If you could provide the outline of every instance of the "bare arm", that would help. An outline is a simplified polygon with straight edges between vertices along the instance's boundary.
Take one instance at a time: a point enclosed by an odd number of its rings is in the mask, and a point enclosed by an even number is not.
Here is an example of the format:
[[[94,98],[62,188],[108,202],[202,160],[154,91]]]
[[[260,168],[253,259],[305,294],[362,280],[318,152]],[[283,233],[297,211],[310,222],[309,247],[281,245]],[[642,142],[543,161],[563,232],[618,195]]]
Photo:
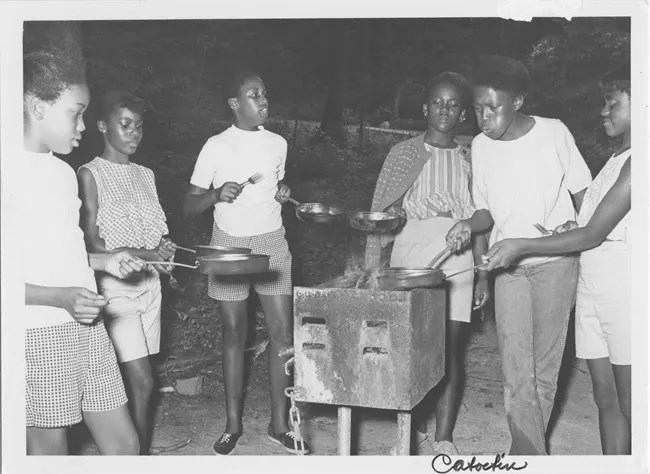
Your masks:
[[[53,287],[46,287],[25,283],[25,305],[40,305],[57,307],[62,308],[61,288]]]
[[[98,253],[107,251],[104,240],[99,235],[99,230],[97,224],[98,202],[98,195],[96,183],[91,171],[85,168],[80,168],[78,173],[79,197],[82,203],[80,210],[80,224],[83,231],[88,252]]]
[[[85,288],[77,287],[46,287],[25,283],[25,304],[29,306],[49,306],[64,309],[77,321],[84,324],[89,324],[95,321],[100,314],[100,310],[106,303],[105,298]]]
[[[487,252],[488,248],[488,244],[487,240],[486,233],[480,233],[473,236],[473,247],[472,247],[474,262],[475,266],[484,263],[482,258]]]
[[[234,182],[226,182],[221,187],[210,190],[191,184],[184,198],[183,210],[186,216],[194,216],[200,214],[210,207],[220,202],[226,202],[231,203],[238,197],[242,190],[242,186]]]
[[[466,221],[470,226],[473,233],[481,233],[486,231],[490,229],[494,223],[491,215],[489,211],[485,209],[480,209],[475,211],[471,218]]]
[[[185,196],[183,206],[183,210],[186,216],[194,216],[200,214],[210,207],[215,205],[219,200],[219,195],[222,188],[212,189],[210,190],[193,185],[191,185]]]

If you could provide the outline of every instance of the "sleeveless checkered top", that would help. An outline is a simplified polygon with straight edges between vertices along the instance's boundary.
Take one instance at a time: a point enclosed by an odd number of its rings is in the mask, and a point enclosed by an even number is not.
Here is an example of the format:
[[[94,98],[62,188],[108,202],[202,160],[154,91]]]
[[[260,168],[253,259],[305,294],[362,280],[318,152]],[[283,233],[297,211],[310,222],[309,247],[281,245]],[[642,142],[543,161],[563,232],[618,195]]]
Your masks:
[[[95,180],[98,193],[98,205],[97,222],[100,237],[104,239],[107,250],[123,247],[153,249],[158,245],[162,236],[168,233],[165,215],[158,198],[153,171],[136,163],[118,164],[96,156],[94,160],[82,166],[90,170]]]

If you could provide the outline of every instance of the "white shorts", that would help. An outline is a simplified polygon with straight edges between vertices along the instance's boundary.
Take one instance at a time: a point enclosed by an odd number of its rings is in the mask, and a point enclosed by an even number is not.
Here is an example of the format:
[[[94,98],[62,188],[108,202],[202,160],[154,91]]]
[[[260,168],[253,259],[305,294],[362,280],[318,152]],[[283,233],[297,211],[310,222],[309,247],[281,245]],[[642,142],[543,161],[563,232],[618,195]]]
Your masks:
[[[447,233],[456,221],[447,217],[436,217],[422,220],[414,219],[409,219],[404,227],[396,237],[391,256],[390,267],[424,267],[447,246],[445,238]],[[474,278],[474,272],[467,272],[447,279],[447,313],[450,320],[470,323],[472,307]],[[439,268],[449,274],[455,271],[469,268],[473,266],[473,257],[471,248],[460,254],[453,254],[442,263]]]
[[[142,358],[159,352],[160,348],[161,328],[161,287],[158,273],[153,271],[146,276],[136,281],[125,281],[113,277],[105,276],[99,279],[99,286],[101,294],[107,299],[108,303],[104,309],[103,316],[106,328],[115,348],[118,361],[122,363]]]
[[[605,242],[600,247],[582,253],[580,260],[580,272],[577,289],[576,310],[576,356],[585,359],[592,359],[609,357],[610,363],[618,365],[631,365],[631,281],[629,248],[619,242]]]

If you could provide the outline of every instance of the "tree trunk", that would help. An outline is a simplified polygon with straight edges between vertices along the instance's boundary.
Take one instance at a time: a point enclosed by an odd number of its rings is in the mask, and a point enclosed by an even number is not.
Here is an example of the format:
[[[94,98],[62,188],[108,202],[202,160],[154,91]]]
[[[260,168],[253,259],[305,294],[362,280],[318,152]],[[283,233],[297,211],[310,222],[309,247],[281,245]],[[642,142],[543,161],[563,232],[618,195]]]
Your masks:
[[[323,134],[332,138],[338,145],[345,145],[345,135],[343,127],[343,116],[344,58],[343,53],[345,50],[345,29],[341,23],[338,21],[331,24],[328,36],[328,64],[329,68],[327,81],[328,87],[328,92],[325,106],[321,122],[320,129]]]
[[[370,112],[372,92],[372,76],[370,72],[370,24],[368,18],[362,21],[360,48],[359,51],[361,64],[362,88],[361,92],[362,96],[359,103],[359,126],[358,139],[357,156],[361,155],[363,151],[364,129],[364,122],[365,114]]]

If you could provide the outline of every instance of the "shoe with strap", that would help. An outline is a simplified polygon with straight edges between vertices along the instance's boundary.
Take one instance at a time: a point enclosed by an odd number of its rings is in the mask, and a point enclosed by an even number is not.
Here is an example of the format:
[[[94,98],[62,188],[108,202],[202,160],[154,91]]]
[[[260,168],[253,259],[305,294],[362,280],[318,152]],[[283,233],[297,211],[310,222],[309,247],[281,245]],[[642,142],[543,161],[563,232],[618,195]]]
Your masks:
[[[297,442],[295,433],[291,431],[280,433],[273,433],[271,425],[268,428],[268,438],[273,442],[280,445],[288,452],[294,454],[299,454],[301,444],[298,440]],[[303,454],[309,454],[311,451],[309,444],[303,439],[303,443],[304,449]],[[297,444],[298,449],[295,448]]]
[[[241,437],[241,433],[230,433],[224,432],[221,436],[213,445],[213,450],[216,454],[221,455],[227,455],[231,453],[235,447],[239,438]]]

